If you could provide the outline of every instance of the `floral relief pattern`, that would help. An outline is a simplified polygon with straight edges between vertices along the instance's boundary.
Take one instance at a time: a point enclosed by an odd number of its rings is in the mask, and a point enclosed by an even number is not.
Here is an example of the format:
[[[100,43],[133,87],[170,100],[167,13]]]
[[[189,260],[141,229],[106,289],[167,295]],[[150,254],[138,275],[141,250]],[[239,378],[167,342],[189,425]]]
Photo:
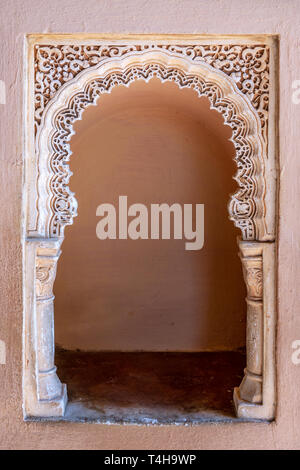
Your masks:
[[[263,277],[262,268],[258,267],[256,268],[247,268],[246,270],[246,274],[247,286],[249,291],[249,295],[254,298],[262,298],[263,292]]]
[[[174,81],[181,87],[191,87],[201,96],[207,96],[211,103],[211,107],[222,113],[224,120],[232,129],[232,139],[236,152],[235,159],[237,166],[236,180],[239,186],[237,192],[231,196],[229,207],[230,217],[241,231],[244,240],[254,240],[257,234],[254,220],[258,210],[255,202],[258,192],[256,177],[259,167],[254,160],[254,143],[249,136],[249,123],[246,116],[242,116],[233,101],[223,98],[223,90],[215,83],[202,79],[197,75],[189,75],[180,70],[156,64],[148,64],[134,67],[122,72],[109,73],[105,78],[97,78],[86,84],[85,89],[70,98],[67,108],[60,111],[55,119],[51,145],[53,153],[51,157],[51,168],[53,172],[51,179],[51,205],[52,219],[50,223],[50,236],[58,237],[63,234],[64,226],[72,223],[73,217],[77,215],[77,202],[68,185],[71,174],[68,164],[71,153],[68,141],[72,133],[73,122],[81,117],[82,112],[89,104],[94,103],[99,95],[109,91],[116,85],[130,83],[138,78],[147,80],[154,76],[158,77],[162,81]],[[242,94],[247,96],[260,119],[262,137],[266,146],[267,140],[269,85],[269,48],[265,45],[199,45],[195,46],[155,45],[107,46],[79,45],[75,46],[65,45],[53,46],[35,45],[35,124],[37,133],[41,125],[45,108],[62,85],[76,77],[82,71],[98,64],[105,59],[137,54],[150,50],[166,51],[177,56],[184,56],[195,62],[204,62],[230,76]]]
[[[56,260],[45,261],[45,260],[41,258],[37,258],[36,275],[36,293],[37,297],[45,297],[53,295],[52,291],[55,278],[56,274]]]
[[[165,50],[175,54],[185,56],[196,62],[203,61],[233,78],[239,90],[249,98],[260,118],[264,139],[267,140],[267,133],[269,98],[269,49],[267,45],[152,45],[99,45],[95,46],[85,45],[35,45],[35,118],[36,130],[40,124],[45,107],[50,100],[64,83],[72,79],[83,70],[97,64],[108,57],[121,57],[127,54],[149,50]]]

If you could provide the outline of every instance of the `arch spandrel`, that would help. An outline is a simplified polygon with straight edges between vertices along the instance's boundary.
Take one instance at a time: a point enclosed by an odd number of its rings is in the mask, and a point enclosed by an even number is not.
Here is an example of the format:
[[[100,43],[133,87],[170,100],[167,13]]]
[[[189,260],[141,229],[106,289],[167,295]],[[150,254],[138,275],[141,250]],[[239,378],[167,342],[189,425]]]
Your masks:
[[[82,113],[87,106],[94,105],[103,93],[109,93],[114,86],[122,85],[129,86],[134,80],[141,79],[146,81],[155,76],[162,81],[174,81],[180,88],[189,87],[194,89],[198,96],[208,96],[212,108],[222,113],[225,124],[232,128],[232,141],[236,150],[235,160],[237,165],[237,171],[234,177],[238,185],[237,191],[231,197],[228,205],[229,217],[241,231],[243,240],[265,240],[268,236],[264,218],[265,212],[264,195],[266,190],[264,176],[264,145],[260,117],[247,97],[240,92],[235,82],[224,73],[205,63],[194,63],[188,58],[179,57],[167,51],[144,51],[124,57],[106,59],[96,66],[84,70],[73,79],[61,86],[55,95],[46,106],[37,136],[37,152],[39,156],[38,205],[38,231],[40,235],[51,238],[63,236],[64,226],[71,224],[77,212],[77,205],[75,197],[68,186],[71,173],[67,164],[71,155],[69,141],[73,133],[73,123],[82,117]]]

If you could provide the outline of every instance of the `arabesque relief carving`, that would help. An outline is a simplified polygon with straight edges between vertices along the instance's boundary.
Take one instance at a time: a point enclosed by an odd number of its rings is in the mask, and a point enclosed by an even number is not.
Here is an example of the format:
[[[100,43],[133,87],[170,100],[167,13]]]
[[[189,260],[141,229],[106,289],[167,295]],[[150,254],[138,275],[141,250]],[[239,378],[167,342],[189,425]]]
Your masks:
[[[256,235],[254,216],[258,209],[255,198],[259,190],[258,183],[256,179],[254,158],[251,139],[247,135],[246,130],[249,125],[245,117],[240,115],[234,103],[229,103],[223,95],[221,87],[214,83],[205,81],[202,77],[187,75],[172,67],[166,67],[156,64],[148,64],[130,68],[123,72],[114,72],[101,79],[94,79],[86,85],[84,93],[77,94],[69,100],[68,106],[57,114],[55,122],[55,132],[52,138],[52,145],[53,149],[52,164],[54,174],[51,182],[52,186],[53,198],[51,204],[54,209],[54,215],[51,221],[50,231],[52,236],[58,236],[62,235],[63,226],[72,223],[72,219],[77,213],[77,203],[72,192],[68,189],[68,184],[71,174],[67,163],[70,153],[67,141],[72,131],[73,122],[80,117],[84,108],[95,101],[98,96],[105,92],[109,92],[116,85],[127,85],[138,78],[147,80],[155,76],[162,81],[173,81],[181,87],[192,87],[201,96],[207,96],[211,103],[211,108],[216,109],[223,114],[224,120],[232,129],[232,138],[236,148],[236,159],[238,170],[235,178],[238,182],[240,187],[236,194],[232,195],[229,208],[231,218],[240,229],[245,239],[255,239]]]
[[[231,197],[229,203],[229,211],[230,217],[241,230],[243,239],[248,240],[254,240],[259,236],[265,237],[266,228],[264,222],[265,203],[262,199],[265,192],[263,157],[265,150],[262,135],[262,124],[253,106],[254,115],[250,114],[248,109],[250,105],[238,100],[234,94],[236,82],[227,82],[221,74],[214,77],[210,74],[198,73],[191,73],[191,66],[195,62],[188,62],[189,66],[184,70],[175,66],[171,66],[172,61],[166,59],[171,57],[164,52],[160,52],[159,63],[154,60],[156,52],[152,52],[151,56],[144,52],[133,58],[129,55],[128,66],[120,72],[116,61],[116,70],[112,70],[103,77],[95,77],[86,84],[83,92],[77,92],[70,97],[66,106],[59,110],[55,118],[55,130],[48,145],[52,150],[50,166],[53,174],[49,182],[49,192],[52,196],[50,202],[52,215],[49,224],[49,235],[54,237],[63,235],[64,226],[72,223],[72,219],[77,213],[77,203],[74,195],[68,185],[71,174],[68,166],[68,162],[71,154],[68,142],[72,134],[72,128],[74,121],[81,118],[82,111],[87,105],[94,104],[102,93],[109,93],[112,88],[122,84],[127,86],[136,79],[148,80],[153,77],[157,77],[162,81],[174,81],[180,87],[192,87],[199,96],[207,96],[211,103],[211,108],[222,113],[225,123],[232,128],[232,140],[236,149],[236,159],[237,171],[235,177],[238,184],[238,190]],[[59,76],[62,81],[67,79],[58,66]],[[66,68],[67,58],[71,59],[67,54],[63,62]],[[153,58],[148,62],[143,59],[148,56]],[[47,60],[41,68],[47,70]],[[60,82],[57,78],[55,82],[57,88]],[[133,64],[139,59],[140,65]],[[259,139],[252,137],[255,132]],[[58,53],[52,57],[61,57]],[[40,144],[40,135],[36,142]],[[37,93],[36,102],[40,101]],[[229,84],[232,90],[226,89]],[[80,67],[74,67],[76,72]],[[52,96],[47,92],[46,96]],[[161,63],[162,58],[165,64]]]
[[[261,126],[262,144],[266,148],[268,123],[269,79],[269,48],[265,45],[212,45],[187,46],[171,45],[150,45],[110,46],[67,46],[61,45],[57,46],[35,45],[35,115],[36,131],[39,128],[46,105],[55,95],[62,85],[74,79],[81,71],[98,64],[108,58],[122,57],[147,51],[164,51],[185,57],[196,63],[206,63],[232,78],[240,91],[248,97],[259,116]],[[193,77],[188,79],[175,69],[166,71],[156,65],[149,66],[121,74],[116,72],[104,80],[93,81],[85,92],[85,97],[79,95],[73,99],[70,112],[64,111],[57,120],[58,128],[52,145],[58,152],[53,158],[54,177],[52,182],[54,195],[52,206],[55,212],[50,231],[53,236],[59,236],[64,226],[72,223],[72,219],[77,213],[77,205],[74,195],[68,188],[70,172],[66,163],[70,157],[67,142],[72,122],[78,118],[82,109],[95,99],[95,95],[107,92],[117,84],[127,84],[139,77],[146,80],[155,75],[163,81],[170,80],[177,82],[180,87],[193,87],[200,96],[206,96],[210,99],[212,108],[217,109],[223,114],[225,122],[233,128],[232,139],[236,148],[237,173],[235,177],[240,188],[230,201],[230,214],[232,219],[241,230],[243,238],[247,240],[255,239],[257,235],[254,218],[262,209],[258,208],[255,199],[257,193],[264,190],[255,179],[256,166],[252,143],[247,139],[246,130],[249,125],[245,115],[242,119],[233,104],[221,99],[222,91],[212,83],[199,82],[199,78]],[[266,150],[262,147],[258,152],[262,153]]]
[[[187,57],[196,63],[202,61],[220,70],[232,78],[236,83],[239,90],[248,97],[260,117],[264,140],[267,141],[267,132],[269,101],[269,47],[263,44],[253,45],[239,45],[235,44],[229,45],[181,45],[138,44],[134,45],[35,45],[35,112],[36,130],[39,127],[45,106],[54,96],[61,85],[73,79],[83,70],[97,64],[107,58],[121,57],[128,54],[151,50],[164,50]]]
[[[248,291],[248,297],[255,299],[261,299],[263,292],[263,275],[262,271],[261,260],[258,260],[256,267],[252,267],[245,266],[245,263],[243,263],[244,272],[244,276],[246,284]]]
[[[37,296],[40,297],[51,296],[56,273],[56,258],[50,260],[42,258],[37,258],[36,276],[36,280]]]

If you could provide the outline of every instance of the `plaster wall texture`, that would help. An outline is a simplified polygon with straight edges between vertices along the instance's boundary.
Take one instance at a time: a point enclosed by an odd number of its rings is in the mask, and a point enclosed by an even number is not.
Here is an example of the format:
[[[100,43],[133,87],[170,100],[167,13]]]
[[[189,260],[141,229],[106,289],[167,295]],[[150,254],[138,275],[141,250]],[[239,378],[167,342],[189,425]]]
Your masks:
[[[234,146],[229,140],[231,128],[225,125],[221,114],[211,110],[208,98],[199,98],[193,89],[180,90],[175,83],[162,83],[156,78],[147,83],[138,80],[129,87],[120,86],[100,98],[96,107],[89,107],[74,127],[76,132],[71,141],[72,156],[70,165],[73,175],[70,183],[78,202],[78,214],[72,227],[66,228],[54,289],[55,295],[55,341],[66,349],[140,351],[194,351],[235,350],[245,345],[246,292],[236,238],[239,232],[228,218],[227,206],[230,194],[234,192],[236,184],[232,177],[235,173]],[[128,207],[134,203],[144,203],[148,210],[149,237],[151,229],[150,217],[151,203],[193,204],[193,224],[195,228],[195,205],[201,203],[205,206],[204,243],[203,249],[193,251],[185,250],[185,240],[99,240],[96,236],[96,226],[100,219],[96,214],[96,207],[102,203],[112,203],[119,214],[118,203],[119,195],[128,195]]]
[[[7,345],[7,365],[0,365],[0,448],[60,448],[119,449],[142,448],[197,449],[300,448],[300,365],[294,365],[291,360],[293,340],[300,339],[299,293],[300,267],[299,230],[300,190],[299,130],[300,106],[292,103],[292,82],[300,78],[300,4],[299,0],[281,1],[277,0],[229,1],[212,0],[206,1],[148,0],[108,1],[86,0],[83,9],[80,1],[15,0],[14,2],[0,0],[1,53],[0,58],[1,79],[6,83],[6,105],[0,105],[1,172],[0,177],[0,228],[1,298],[0,337]],[[277,362],[278,384],[278,405],[276,421],[270,424],[259,423],[204,425],[189,427],[164,426],[160,427],[134,426],[125,427],[90,424],[50,423],[23,423],[21,402],[22,384],[22,280],[21,221],[23,170],[22,141],[23,60],[24,35],[28,33],[52,33],[100,32],[107,33],[137,33],[262,34],[280,34],[279,94],[280,108],[279,122],[280,143],[279,242]]]

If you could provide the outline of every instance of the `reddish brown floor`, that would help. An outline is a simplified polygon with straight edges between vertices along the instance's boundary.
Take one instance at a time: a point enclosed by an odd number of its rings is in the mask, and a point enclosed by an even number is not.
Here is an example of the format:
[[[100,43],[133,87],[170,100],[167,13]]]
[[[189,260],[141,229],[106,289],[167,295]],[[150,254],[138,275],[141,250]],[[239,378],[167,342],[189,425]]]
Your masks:
[[[147,424],[194,423],[205,421],[216,421],[234,419],[232,396],[234,387],[239,385],[245,365],[245,354],[238,352],[189,353],[145,352],[128,353],[124,352],[93,352],[67,351],[57,348],[56,353],[56,363],[58,367],[58,374],[62,382],[67,384],[69,403],[66,414],[66,419]]]

